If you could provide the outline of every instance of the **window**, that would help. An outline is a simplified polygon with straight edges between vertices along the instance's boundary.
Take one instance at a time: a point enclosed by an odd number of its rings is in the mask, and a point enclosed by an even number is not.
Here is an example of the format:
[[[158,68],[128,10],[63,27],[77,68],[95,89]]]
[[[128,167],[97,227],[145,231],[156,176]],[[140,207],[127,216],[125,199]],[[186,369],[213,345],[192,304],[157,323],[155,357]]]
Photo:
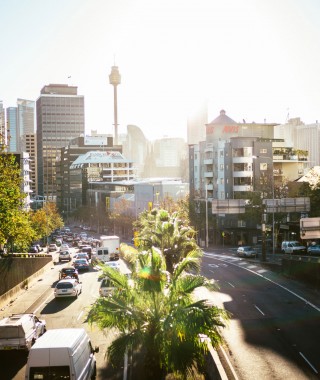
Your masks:
[[[268,164],[266,163],[260,163],[260,171],[264,171],[268,169]]]
[[[259,153],[262,154],[267,154],[267,149],[265,148],[260,148]]]

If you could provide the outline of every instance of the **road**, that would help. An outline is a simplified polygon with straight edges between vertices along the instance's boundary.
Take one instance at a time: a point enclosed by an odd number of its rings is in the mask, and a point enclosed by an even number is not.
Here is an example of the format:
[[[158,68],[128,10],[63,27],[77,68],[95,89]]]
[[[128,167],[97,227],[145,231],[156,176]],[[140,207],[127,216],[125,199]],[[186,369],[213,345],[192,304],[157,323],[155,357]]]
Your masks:
[[[92,268],[90,272],[80,274],[80,280],[82,283],[82,292],[77,299],[61,299],[55,300],[53,294],[53,289],[58,279],[59,270],[64,266],[69,266],[69,263],[56,264],[53,262],[51,267],[34,283],[30,286],[28,290],[20,294],[15,301],[0,310],[0,319],[13,313],[30,312],[35,312],[38,317],[46,320],[47,325],[47,329],[83,327],[88,333],[91,339],[93,346],[99,346],[99,353],[96,354],[97,366],[97,380],[103,380],[107,379],[114,380],[122,379],[122,369],[115,371],[108,368],[105,356],[107,348],[112,338],[112,334],[105,336],[98,328],[89,326],[86,320],[87,313],[90,307],[95,301],[99,295],[99,287],[100,283],[98,280],[101,270],[97,267]],[[23,380],[25,377],[25,366],[27,362],[27,353],[11,352],[0,352],[0,380]],[[57,253],[54,254],[56,260]]]
[[[214,252],[208,252],[204,254],[202,269],[204,275],[217,281],[220,288],[219,292],[209,293],[204,292],[198,296],[209,298],[216,304],[228,310],[232,315],[229,325],[223,332],[226,343],[223,350],[235,373],[229,373],[230,379],[248,380],[257,379],[292,379],[296,380],[319,379],[320,365],[320,305],[319,296],[299,283],[284,278],[279,275],[261,267],[259,261],[242,259],[230,251],[222,249]]]

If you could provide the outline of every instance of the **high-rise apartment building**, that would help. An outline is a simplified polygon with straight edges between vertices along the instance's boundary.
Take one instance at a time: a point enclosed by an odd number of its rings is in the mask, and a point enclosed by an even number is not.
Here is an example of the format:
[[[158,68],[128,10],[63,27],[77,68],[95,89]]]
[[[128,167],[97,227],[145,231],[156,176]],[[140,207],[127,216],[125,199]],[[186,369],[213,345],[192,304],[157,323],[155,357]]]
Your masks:
[[[18,152],[19,150],[19,138],[18,123],[17,116],[18,118],[17,107],[8,107],[6,110],[7,129],[8,133],[8,148],[9,152]]]
[[[56,165],[60,160],[61,148],[67,145],[72,139],[85,134],[84,104],[84,96],[77,94],[77,87],[64,84],[51,84],[43,87],[39,97],[36,102],[37,122],[37,136],[38,178],[38,194],[46,196],[53,200],[56,200],[57,190]]]

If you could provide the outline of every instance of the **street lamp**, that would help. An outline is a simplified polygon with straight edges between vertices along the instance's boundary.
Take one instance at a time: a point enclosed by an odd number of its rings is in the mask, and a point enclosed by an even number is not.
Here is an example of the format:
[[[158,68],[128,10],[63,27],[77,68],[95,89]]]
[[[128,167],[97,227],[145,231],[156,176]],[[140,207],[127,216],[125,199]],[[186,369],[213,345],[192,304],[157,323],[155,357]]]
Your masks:
[[[272,250],[273,256],[275,253],[275,220],[274,216],[275,202],[275,195],[274,176],[274,168],[273,159],[272,157],[264,156],[253,156],[253,158],[260,158],[267,159],[271,160],[272,164],[272,174],[271,178],[272,192]]]

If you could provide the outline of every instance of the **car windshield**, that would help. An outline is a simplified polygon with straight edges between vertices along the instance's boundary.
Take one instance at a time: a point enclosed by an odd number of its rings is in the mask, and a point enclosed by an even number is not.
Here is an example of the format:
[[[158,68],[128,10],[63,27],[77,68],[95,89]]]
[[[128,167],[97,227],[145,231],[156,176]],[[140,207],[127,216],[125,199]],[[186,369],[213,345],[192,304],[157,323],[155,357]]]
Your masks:
[[[74,263],[79,264],[85,264],[88,262],[84,259],[78,259],[74,261],[76,262]]]

